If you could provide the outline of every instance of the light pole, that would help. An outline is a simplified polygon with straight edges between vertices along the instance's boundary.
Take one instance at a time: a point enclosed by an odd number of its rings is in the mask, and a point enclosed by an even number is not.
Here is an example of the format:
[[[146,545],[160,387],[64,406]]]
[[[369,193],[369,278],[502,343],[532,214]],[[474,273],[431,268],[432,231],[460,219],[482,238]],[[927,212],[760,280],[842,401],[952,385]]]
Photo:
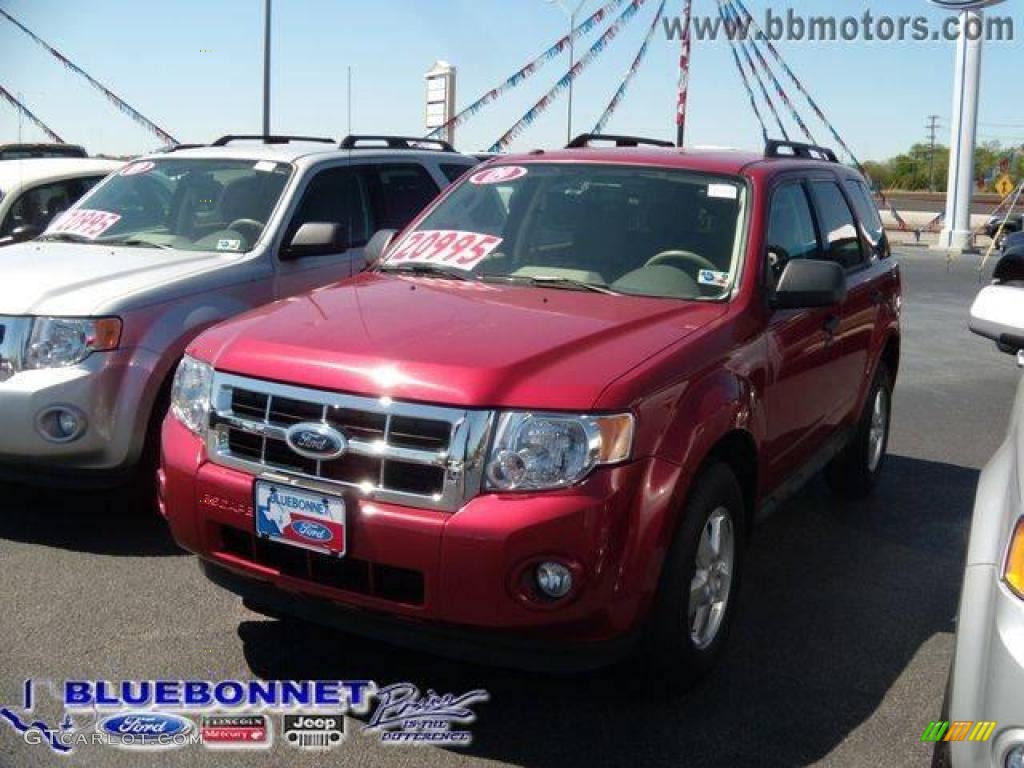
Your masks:
[[[265,137],[270,135],[270,73],[271,51],[271,0],[264,0],[264,61],[263,84],[263,123],[262,132]]]
[[[569,41],[570,63],[570,74],[575,65],[574,34],[577,19],[579,14],[588,0],[581,0],[573,7],[569,6],[562,0],[546,0],[550,4],[556,5],[569,17]],[[574,81],[570,78],[568,93],[567,138],[567,143],[572,140],[573,104],[573,91]]]

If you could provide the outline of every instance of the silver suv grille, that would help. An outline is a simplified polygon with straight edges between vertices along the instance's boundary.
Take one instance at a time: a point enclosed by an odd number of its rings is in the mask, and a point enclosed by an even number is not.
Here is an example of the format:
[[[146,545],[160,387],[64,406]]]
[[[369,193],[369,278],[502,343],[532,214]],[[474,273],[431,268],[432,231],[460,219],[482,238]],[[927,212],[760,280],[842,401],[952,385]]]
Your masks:
[[[208,448],[212,462],[258,474],[286,475],[329,492],[331,486],[352,489],[367,497],[416,507],[454,511],[479,492],[483,459],[491,421],[491,412],[446,408],[332,393],[217,373],[215,379]],[[284,439],[288,428],[300,423],[326,423],[347,437],[347,451],[339,459],[329,460],[309,459],[294,452]]]

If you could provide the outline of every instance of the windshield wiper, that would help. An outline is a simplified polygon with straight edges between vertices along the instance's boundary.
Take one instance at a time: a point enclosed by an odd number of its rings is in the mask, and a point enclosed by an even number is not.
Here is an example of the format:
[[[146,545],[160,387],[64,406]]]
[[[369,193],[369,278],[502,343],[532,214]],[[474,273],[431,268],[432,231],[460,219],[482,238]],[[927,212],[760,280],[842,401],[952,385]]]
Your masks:
[[[608,295],[618,296],[623,295],[604,285],[586,282],[563,276],[547,275],[483,275],[482,279],[518,283],[525,283],[539,287],[567,290],[573,290],[593,292]]]
[[[438,264],[422,262],[410,262],[396,265],[385,264],[378,267],[378,271],[384,272],[403,273],[421,276],[431,276],[440,277],[462,281],[474,281],[480,278],[467,271]]]
[[[172,246],[167,245],[146,240],[139,238],[127,238],[123,239],[114,239],[98,241],[102,245],[114,245],[132,247],[148,247],[169,250],[174,250]]]
[[[79,234],[68,232],[55,232],[41,235],[36,240],[57,241],[79,243],[86,243],[95,244],[94,240]]]

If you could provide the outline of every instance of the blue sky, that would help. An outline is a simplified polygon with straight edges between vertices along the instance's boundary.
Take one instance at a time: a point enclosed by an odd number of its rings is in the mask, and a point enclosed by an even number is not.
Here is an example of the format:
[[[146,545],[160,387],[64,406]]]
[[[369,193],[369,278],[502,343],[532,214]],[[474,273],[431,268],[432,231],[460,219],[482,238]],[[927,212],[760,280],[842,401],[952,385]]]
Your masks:
[[[424,73],[439,58],[459,67],[459,104],[463,105],[497,84],[564,33],[567,21],[560,9],[540,0],[277,0],[274,4],[273,131],[342,136],[346,126],[346,67],[353,67],[354,131],[423,134]],[[181,141],[208,141],[226,132],[256,132],[260,129],[262,0],[88,0],[0,0],[1,6]],[[954,43],[860,43],[781,43],[779,49],[862,160],[885,158],[924,138],[927,114],[942,116],[942,141],[948,141]],[[91,152],[134,153],[154,148],[157,141],[7,21],[0,18],[0,82],[67,140],[84,144]],[[727,42],[696,45],[692,71],[688,143],[757,147],[760,133],[734,67]],[[1024,99],[1020,98],[1024,27],[1021,0],[1011,0],[989,12],[1014,15],[1019,41],[985,46],[981,137],[1024,144]],[[626,99],[606,131],[672,138],[679,47],[659,33]],[[590,129],[625,73],[655,13],[658,0],[648,0],[642,10],[576,83],[576,130]],[[460,131],[456,141],[465,151],[486,148],[526,111],[568,67],[567,59],[549,62],[532,79],[486,109]],[[803,14],[861,14],[868,6],[877,14],[928,16],[936,26],[944,14],[924,0],[794,0],[770,3],[777,10],[795,6]],[[565,97],[516,142],[515,149],[557,145],[565,141]],[[0,142],[17,140],[19,117],[11,106],[0,101]],[[713,14],[714,0],[695,0],[696,13]],[[44,138],[27,121],[22,132],[26,141]],[[756,17],[766,8],[766,0],[746,0]],[[819,140],[826,131],[804,114]],[[577,49],[588,48],[600,32],[594,32]],[[670,0],[669,7],[678,14],[683,1]],[[590,0],[586,8],[595,10],[604,0]]]

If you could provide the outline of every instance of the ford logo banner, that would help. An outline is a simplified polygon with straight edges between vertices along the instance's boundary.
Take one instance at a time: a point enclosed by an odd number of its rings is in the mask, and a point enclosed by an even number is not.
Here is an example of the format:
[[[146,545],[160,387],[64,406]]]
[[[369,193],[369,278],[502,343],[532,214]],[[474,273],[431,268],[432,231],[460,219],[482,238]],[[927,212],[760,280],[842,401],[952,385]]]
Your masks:
[[[932,4],[951,11],[959,11],[976,10],[995,5],[1005,0],[929,0]]]
[[[329,543],[333,538],[333,534],[329,528],[315,521],[303,520],[297,520],[292,523],[292,529],[294,533],[300,537],[312,542],[323,543]]]
[[[303,457],[315,460],[332,460],[341,457],[346,451],[348,446],[346,437],[335,429],[326,424],[320,423],[301,423],[293,426],[287,430],[285,438],[287,444],[293,452]]]
[[[190,720],[173,714],[150,712],[137,712],[114,715],[103,719],[97,726],[98,730],[111,736],[126,746],[174,745],[174,738],[184,736],[191,732],[194,726]]]

